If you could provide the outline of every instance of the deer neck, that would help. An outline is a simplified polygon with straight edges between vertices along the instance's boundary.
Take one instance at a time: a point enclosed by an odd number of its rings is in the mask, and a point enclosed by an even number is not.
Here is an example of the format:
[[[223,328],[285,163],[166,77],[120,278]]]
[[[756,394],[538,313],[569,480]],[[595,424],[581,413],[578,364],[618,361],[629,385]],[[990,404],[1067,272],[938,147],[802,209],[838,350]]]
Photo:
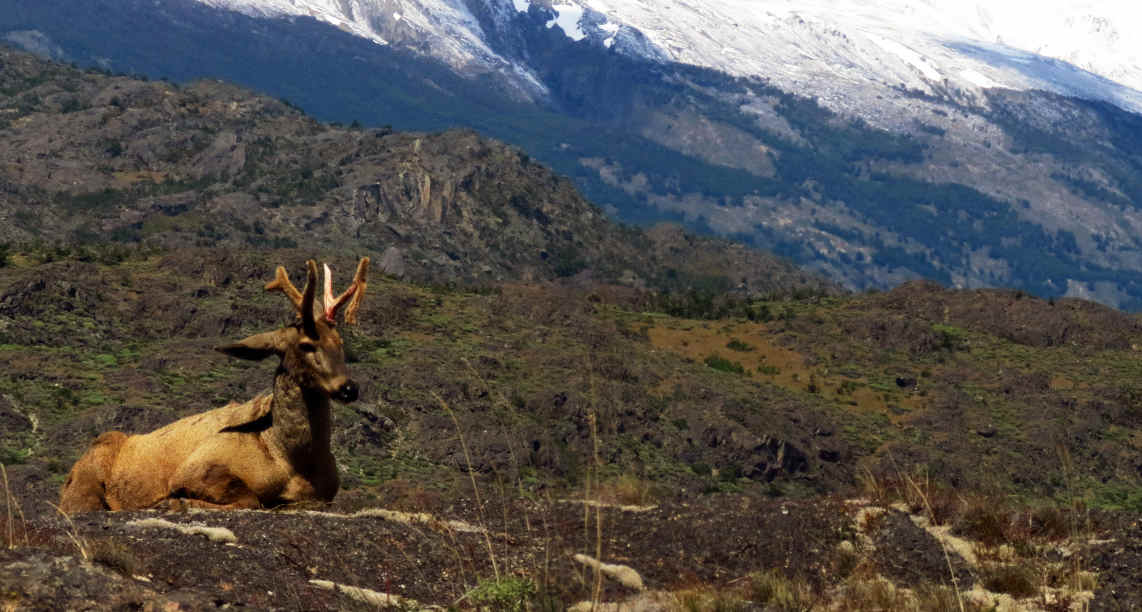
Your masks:
[[[330,424],[331,414],[329,397],[324,393],[305,390],[288,372],[283,369],[276,374],[272,401],[273,425],[269,430],[271,442],[281,451],[293,460],[303,463],[308,459],[322,458],[330,454]]]

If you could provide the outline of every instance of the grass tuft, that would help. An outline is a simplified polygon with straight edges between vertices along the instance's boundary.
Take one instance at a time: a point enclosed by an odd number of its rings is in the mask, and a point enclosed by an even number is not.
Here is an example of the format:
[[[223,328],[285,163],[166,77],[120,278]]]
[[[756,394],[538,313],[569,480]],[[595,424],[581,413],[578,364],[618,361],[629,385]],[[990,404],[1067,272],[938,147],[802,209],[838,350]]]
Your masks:
[[[1039,591],[1040,576],[1034,568],[1018,563],[998,563],[984,567],[981,577],[982,584],[990,591],[1009,594],[1017,598],[1028,598],[1037,595]]]
[[[756,573],[750,576],[748,591],[748,598],[768,610],[789,611],[802,611],[812,609],[815,599],[811,587],[803,580],[789,578],[773,569],[764,572]]]
[[[141,562],[124,542],[110,539],[99,539],[91,542],[89,546],[92,561],[106,566],[127,577],[137,574]]]
[[[515,576],[505,576],[497,579],[483,580],[465,595],[465,599],[482,608],[507,612],[520,612],[530,609],[530,603],[536,597],[537,591],[535,583],[528,578]]]
[[[744,374],[745,370],[741,363],[735,362],[720,356],[716,354],[712,354],[705,359],[704,363],[711,368],[720,371],[737,374]]]

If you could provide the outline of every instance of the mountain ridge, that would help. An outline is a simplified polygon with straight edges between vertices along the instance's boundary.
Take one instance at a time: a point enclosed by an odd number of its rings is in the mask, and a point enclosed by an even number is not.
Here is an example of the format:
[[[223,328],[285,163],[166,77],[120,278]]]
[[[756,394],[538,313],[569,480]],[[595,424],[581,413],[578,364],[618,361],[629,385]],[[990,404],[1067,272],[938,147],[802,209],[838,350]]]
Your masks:
[[[75,70],[37,60],[26,54],[0,50],[0,106],[10,106],[0,160],[7,190],[0,216],[6,223],[0,239],[17,244],[99,245],[109,241],[155,248],[265,246],[282,248],[331,242],[384,255],[392,273],[426,282],[484,283],[552,280],[580,275],[633,287],[680,290],[744,288],[743,295],[799,289],[834,291],[836,287],[770,255],[725,242],[664,229],[649,232],[613,224],[600,209],[581,197],[571,184],[516,149],[464,129],[438,133],[400,133],[323,125],[285,104],[224,83],[206,80],[182,87]]]
[[[1053,0],[1048,8],[1036,2],[1034,11],[1020,3],[997,6],[980,2],[955,5],[899,2],[777,2],[744,4],[735,0],[719,0],[696,6],[672,0],[651,4],[630,0],[562,0],[543,2],[528,0],[401,0],[336,2],[331,0],[198,0],[207,5],[262,16],[302,15],[312,17],[382,44],[407,45],[462,70],[471,62],[490,70],[495,63],[511,65],[519,74],[531,70],[526,55],[494,54],[490,38],[514,18],[535,9],[547,29],[558,28],[570,41],[583,41],[645,60],[682,63],[718,70],[734,76],[763,77],[793,94],[820,96],[828,107],[872,119],[859,111],[868,104],[843,102],[852,93],[829,85],[829,79],[869,82],[882,92],[890,86],[932,94],[952,86],[979,102],[983,88],[1038,89],[1115,103],[1136,112],[1142,109],[1142,46],[1121,34],[1118,25],[1138,16],[1131,7],[1093,6],[1068,0]]]
[[[504,3],[466,2],[491,39],[490,46],[499,54],[527,58],[548,97],[533,104],[520,97],[520,75],[505,80],[498,68],[468,77],[412,48],[385,47],[309,17],[255,18],[188,0],[13,3],[0,16],[0,35],[22,33],[82,64],[182,81],[222,76],[299,105],[322,120],[420,130],[465,126],[513,144],[575,182],[584,195],[619,220],[639,224],[668,220],[782,254],[853,289],[884,288],[923,276],[954,287],[1011,286],[1043,297],[1084,296],[1126,309],[1142,309],[1142,221],[1135,214],[1142,157],[1131,139],[1138,117],[1109,104],[1038,91],[988,90],[969,96],[950,85],[924,90],[889,83],[876,90],[885,100],[864,110],[876,114],[868,120],[833,108],[827,90],[800,96],[761,78],[734,77],[713,69],[641,59],[596,41],[568,39],[548,8],[531,4],[525,14]]]
[[[0,607],[45,609],[135,607],[355,609],[348,592],[409,606],[567,609],[577,602],[687,609],[825,606],[840,609],[993,609],[1011,598],[1028,607],[1140,608],[1137,578],[1142,562],[1142,318],[1082,299],[1039,299],[1019,289],[955,289],[917,280],[884,292],[845,293],[777,258],[663,225],[644,230],[615,224],[562,177],[522,150],[463,129],[426,133],[320,123],[290,103],[213,79],[171,84],[61,65],[0,49],[0,243],[0,296],[0,467],[8,516],[0,512]],[[272,382],[275,363],[228,359],[211,348],[294,321],[295,308],[263,287],[279,264],[299,279],[309,258],[330,263],[343,279],[362,253],[376,265],[357,324],[338,327],[360,398],[332,406],[332,443],[343,488],[333,502],[252,512],[90,513],[71,522],[52,507],[72,461],[103,431],[145,432],[190,414],[252,397]],[[1083,248],[1073,234],[1030,226],[1002,201],[964,187],[888,176],[932,158],[928,144],[845,120],[803,99],[771,89],[775,122],[788,122],[763,184],[746,170],[677,165],[673,185],[730,182],[753,203],[759,185],[837,224],[839,212],[822,205],[848,186],[853,204],[892,197],[863,212],[886,227],[913,222],[913,235],[1016,250],[1028,236],[1069,254]],[[1014,136],[997,155],[1053,155],[1128,175],[1134,125],[1110,106],[1008,91],[994,100]],[[636,193],[650,180],[624,169],[631,140],[617,139],[583,166]],[[1077,173],[1059,178],[1130,207],[1139,184],[1110,174],[1123,191]],[[620,562],[647,587],[639,592],[584,569],[584,560]],[[339,43],[309,21],[256,25],[298,34],[294,47]],[[728,84],[714,73],[677,69],[695,90]],[[1071,125],[1106,136],[1097,151],[1067,140]],[[239,546],[177,533],[205,521]],[[701,195],[729,214],[744,206],[711,190]],[[621,101],[620,78],[618,69],[595,83]],[[581,100],[583,115],[608,109],[595,98]],[[568,84],[585,75],[571,67],[560,73]],[[462,88],[442,72],[438,84]]]

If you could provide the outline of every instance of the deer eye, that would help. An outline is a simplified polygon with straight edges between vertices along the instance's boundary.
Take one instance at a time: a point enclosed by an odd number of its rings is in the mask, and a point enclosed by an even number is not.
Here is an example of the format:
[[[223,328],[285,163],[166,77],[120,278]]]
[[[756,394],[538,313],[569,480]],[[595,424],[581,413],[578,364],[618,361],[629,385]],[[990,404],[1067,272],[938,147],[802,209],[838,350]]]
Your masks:
[[[299,349],[304,353],[312,353],[317,351],[316,345],[308,343],[303,343],[299,345]]]

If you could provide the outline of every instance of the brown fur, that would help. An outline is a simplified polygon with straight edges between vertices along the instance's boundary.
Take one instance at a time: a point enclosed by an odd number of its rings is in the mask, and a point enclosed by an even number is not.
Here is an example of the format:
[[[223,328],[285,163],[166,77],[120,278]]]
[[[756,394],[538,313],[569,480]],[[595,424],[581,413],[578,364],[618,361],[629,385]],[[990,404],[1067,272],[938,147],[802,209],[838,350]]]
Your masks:
[[[330,445],[330,396],[350,401],[356,398],[356,386],[348,379],[341,340],[331,320],[315,317],[312,306],[316,275],[314,262],[310,262],[305,301],[299,303],[300,292],[282,289],[298,307],[302,320],[296,325],[256,335],[218,350],[244,359],[261,359],[274,354],[281,358],[272,391],[241,404],[235,404],[183,418],[148,434],[129,435],[116,431],[101,434],[73,467],[61,492],[60,509],[66,513],[100,510],[125,510],[161,507],[246,508],[269,507],[305,500],[331,501],[340,485]],[[362,260],[353,287],[363,287],[368,258]],[[285,270],[278,269],[279,278],[270,288],[276,290]]]

